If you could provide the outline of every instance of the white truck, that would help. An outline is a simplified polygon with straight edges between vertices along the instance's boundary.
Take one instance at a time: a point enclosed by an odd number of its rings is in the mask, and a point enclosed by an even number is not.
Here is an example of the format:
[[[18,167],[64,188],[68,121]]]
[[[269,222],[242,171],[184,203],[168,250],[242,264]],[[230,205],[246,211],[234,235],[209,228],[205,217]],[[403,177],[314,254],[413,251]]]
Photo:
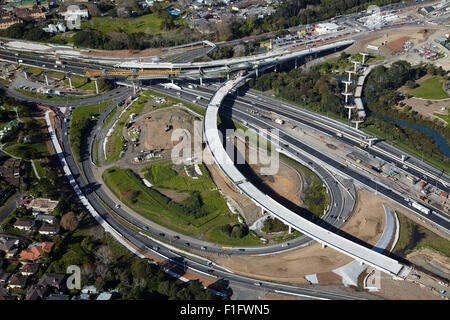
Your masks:
[[[430,213],[430,209],[426,208],[425,206],[421,205],[418,203],[414,201],[412,201],[411,204],[411,206],[417,209],[423,213],[427,215]]]
[[[64,63],[62,61],[58,60],[56,61],[56,65],[61,65]]]
[[[284,124],[284,120],[280,119],[281,118],[277,118],[276,120],[275,118],[275,123],[280,124],[278,125],[283,125]]]

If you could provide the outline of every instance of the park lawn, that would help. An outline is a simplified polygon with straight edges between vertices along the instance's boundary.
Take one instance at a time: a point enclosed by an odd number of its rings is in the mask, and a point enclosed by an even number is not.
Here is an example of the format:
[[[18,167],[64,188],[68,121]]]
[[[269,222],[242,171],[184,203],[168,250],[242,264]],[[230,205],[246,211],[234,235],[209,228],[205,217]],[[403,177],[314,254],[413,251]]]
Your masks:
[[[9,85],[12,83],[10,81],[0,77],[0,83],[1,83],[8,86]]]
[[[405,256],[409,253],[422,248],[431,248],[438,251],[448,257],[450,257],[450,242],[418,224],[401,214],[397,214],[400,224],[400,232],[398,241],[392,253],[402,256]]]
[[[40,160],[33,160],[34,164],[36,168],[36,170],[38,174],[41,178],[45,176],[46,172],[46,171],[42,166],[42,164]]]
[[[443,85],[441,81],[444,78],[440,77],[434,77],[426,80],[421,83],[418,87],[408,91],[407,94],[418,98],[429,99],[442,99],[449,98],[449,96],[443,89]]]
[[[103,179],[108,187],[128,206],[145,217],[161,225],[180,233],[192,236],[200,236],[209,230],[227,223],[236,223],[236,219],[234,219],[229,215],[229,211],[225,201],[218,190],[210,190],[211,185],[214,185],[208,176],[200,176],[199,178],[203,183],[190,184],[182,191],[199,191],[203,202],[203,206],[208,213],[200,218],[195,218],[181,213],[169,205],[170,199],[166,197],[154,189],[146,187],[140,179],[130,170],[121,169],[114,167],[104,171]],[[183,170],[178,175],[172,178],[173,181],[163,185],[174,185],[181,188],[186,185],[185,179],[189,179],[194,180],[186,176]],[[130,190],[138,192],[137,196],[131,201],[120,196],[120,190]]]
[[[79,119],[93,116],[97,116],[103,112],[112,102],[110,101],[100,103],[86,106],[80,106],[73,109],[72,116],[72,122],[73,122]]]
[[[89,79],[85,77],[77,75],[72,75],[72,77],[71,79],[73,87],[78,88],[79,88],[87,83]],[[64,81],[65,85],[69,86],[69,81],[67,77]],[[95,90],[95,87],[94,88]]]
[[[161,32],[160,26],[163,19],[157,14],[153,13],[151,14],[134,18],[123,18],[101,17],[93,17],[88,21],[82,23],[82,30],[91,28],[100,31],[106,35],[112,32],[124,32],[128,34],[133,33],[140,32],[144,32],[149,28],[153,34],[157,34]]]

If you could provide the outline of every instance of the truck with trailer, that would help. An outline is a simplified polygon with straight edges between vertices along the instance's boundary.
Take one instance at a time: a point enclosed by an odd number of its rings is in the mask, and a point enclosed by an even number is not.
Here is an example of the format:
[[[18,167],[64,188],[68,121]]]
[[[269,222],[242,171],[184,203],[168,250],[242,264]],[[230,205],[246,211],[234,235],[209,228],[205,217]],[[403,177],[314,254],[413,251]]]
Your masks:
[[[430,209],[429,209],[422,205],[414,201],[413,200],[410,204],[410,205],[423,213],[427,215],[430,213]]]

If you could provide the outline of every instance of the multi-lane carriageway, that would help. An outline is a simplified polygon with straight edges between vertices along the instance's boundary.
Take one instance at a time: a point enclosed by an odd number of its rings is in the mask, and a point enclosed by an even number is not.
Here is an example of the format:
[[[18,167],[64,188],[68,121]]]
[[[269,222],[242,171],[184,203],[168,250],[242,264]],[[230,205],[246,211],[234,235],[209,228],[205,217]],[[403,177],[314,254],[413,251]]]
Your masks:
[[[231,79],[223,84],[213,96],[208,104],[204,119],[203,126],[206,143],[216,163],[223,172],[238,189],[245,194],[257,205],[274,215],[282,221],[319,242],[350,256],[359,261],[363,262],[391,275],[402,278],[408,273],[408,268],[395,260],[377,252],[338,235],[298,215],[280,204],[262,192],[246,179],[244,175],[238,170],[228,155],[223,146],[218,132],[217,123],[217,118],[220,106],[223,100],[227,94],[249,76],[249,75]],[[382,191],[389,193],[387,189]]]
[[[254,123],[260,120],[248,114],[247,110],[244,106],[249,107],[253,109],[257,108],[266,111],[270,111],[275,110],[278,115],[296,123],[309,127],[313,129],[341,140],[350,145],[354,145],[361,141],[364,141],[364,134],[356,132],[350,128],[346,128],[343,124],[338,124],[338,132],[344,133],[341,137],[336,136],[336,127],[335,120],[323,118],[318,115],[316,116],[309,111],[295,108],[294,112],[289,111],[289,107],[284,104],[280,107],[276,107],[274,103],[266,104],[261,101],[256,102],[240,97],[236,98],[226,97],[224,100],[228,102],[224,108],[226,112],[238,113],[243,117],[247,117],[247,123]],[[412,175],[417,177],[421,177],[431,184],[436,185],[442,190],[448,193],[448,187],[440,182],[445,176],[441,176],[441,179],[436,180],[437,174],[423,176],[428,172],[411,164],[413,160],[404,168],[405,163],[401,162],[401,155],[395,156],[392,155],[393,151],[398,152],[388,145],[377,144],[377,147],[373,146],[364,150],[373,156],[389,163],[393,164]],[[424,219],[430,221],[441,228],[444,232],[450,233],[450,220],[444,214],[436,212],[433,208],[430,208],[430,213],[427,215],[412,207],[410,200],[406,195],[397,193],[382,185],[374,182],[370,179],[360,174],[360,178],[356,179],[358,181],[378,192],[384,189],[389,190],[399,203],[418,214]],[[345,174],[352,179],[354,177],[346,172],[354,172],[359,173],[348,167],[344,166],[341,162],[331,159],[321,154],[314,149],[302,143],[293,137],[280,132],[280,136],[290,145],[298,146],[305,151]],[[208,98],[216,91],[199,87],[194,90],[184,89],[191,92],[195,95],[199,95]],[[229,110],[228,105],[234,105],[233,109]],[[265,123],[260,123],[259,127],[265,127]],[[425,207],[429,207],[426,203],[421,203]]]

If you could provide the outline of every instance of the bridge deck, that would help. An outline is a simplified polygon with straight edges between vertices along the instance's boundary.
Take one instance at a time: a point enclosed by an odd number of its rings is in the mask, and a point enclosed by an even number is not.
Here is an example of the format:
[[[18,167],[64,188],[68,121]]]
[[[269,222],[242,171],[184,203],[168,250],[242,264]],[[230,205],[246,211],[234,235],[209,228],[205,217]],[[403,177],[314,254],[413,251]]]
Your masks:
[[[393,259],[338,235],[321,227],[286,208],[262,192],[245,178],[245,176],[237,169],[225,150],[220,139],[217,126],[217,117],[221,102],[232,88],[237,85],[248,76],[229,80],[223,85],[219,89],[211,99],[206,111],[204,119],[204,125],[205,139],[209,149],[213,157],[220,168],[231,181],[238,188],[259,206],[276,216],[282,221],[319,242],[329,246],[360,261],[364,262],[392,275],[398,275],[404,266]]]

